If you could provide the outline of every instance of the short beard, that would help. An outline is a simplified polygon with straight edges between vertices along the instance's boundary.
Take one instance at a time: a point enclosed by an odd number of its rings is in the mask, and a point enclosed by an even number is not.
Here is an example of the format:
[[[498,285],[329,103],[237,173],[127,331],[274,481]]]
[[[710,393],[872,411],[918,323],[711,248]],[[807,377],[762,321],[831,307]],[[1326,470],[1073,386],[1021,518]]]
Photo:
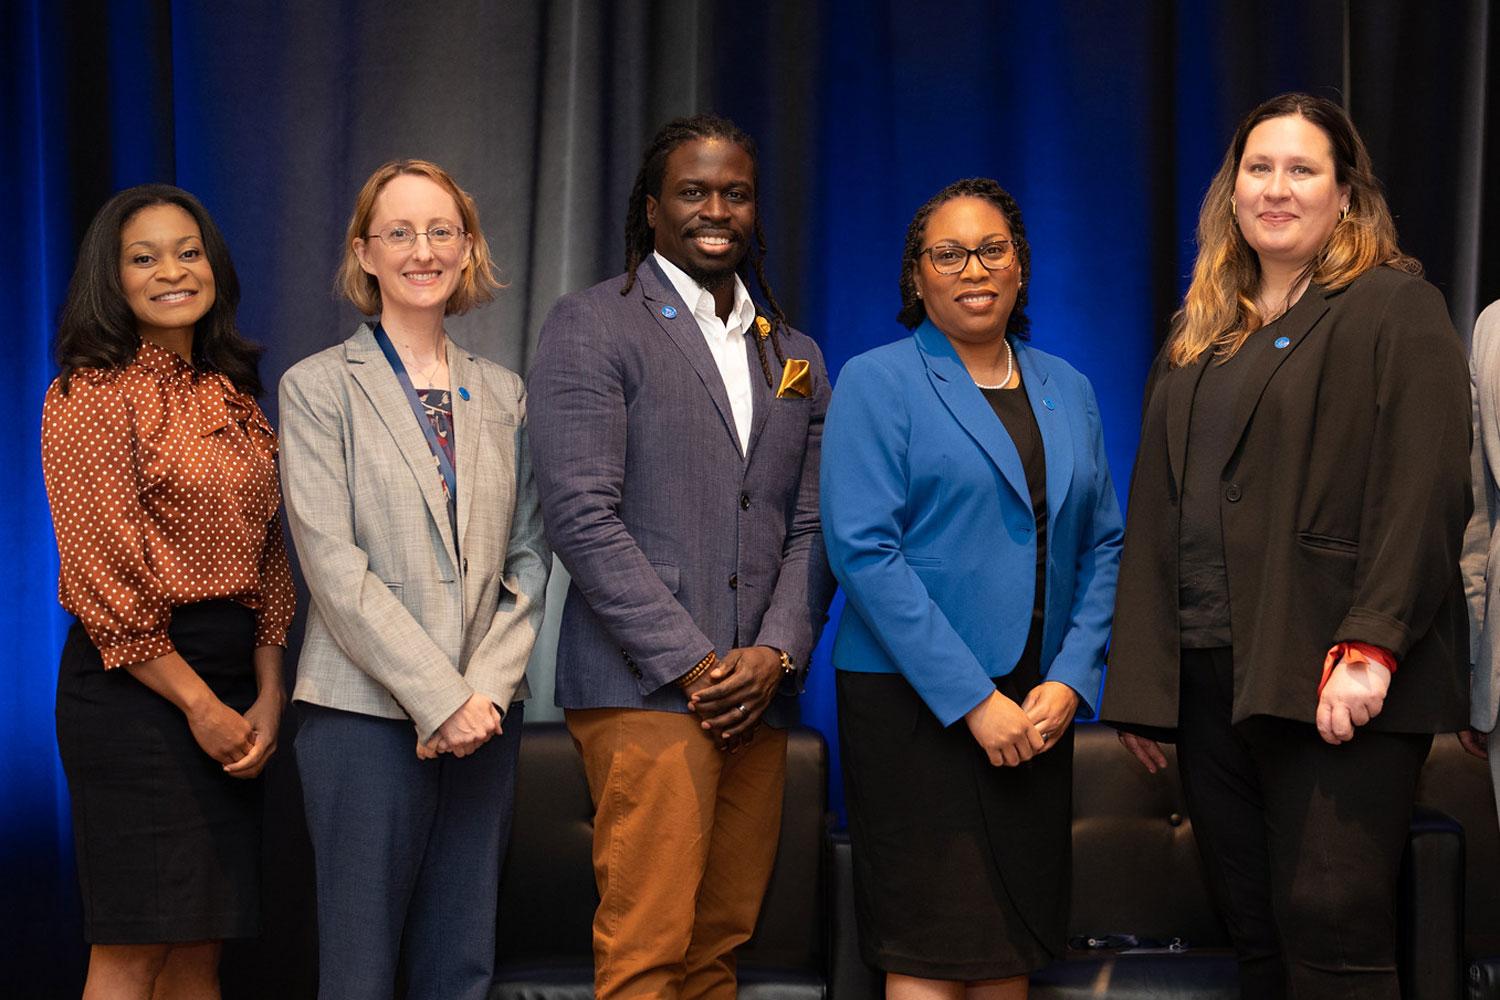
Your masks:
[[[690,265],[683,267],[683,271],[697,284],[710,293],[714,293],[732,286],[740,262],[736,262],[733,266],[720,269],[710,270]]]

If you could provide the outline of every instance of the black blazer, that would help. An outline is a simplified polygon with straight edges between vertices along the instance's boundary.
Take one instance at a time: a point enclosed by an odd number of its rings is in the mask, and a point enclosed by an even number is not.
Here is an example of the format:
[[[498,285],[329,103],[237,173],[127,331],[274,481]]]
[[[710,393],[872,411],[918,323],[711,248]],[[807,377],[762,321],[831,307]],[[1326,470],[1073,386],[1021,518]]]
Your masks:
[[[1466,358],[1439,291],[1421,279],[1379,266],[1338,292],[1312,286],[1277,325],[1285,346],[1259,354],[1245,375],[1234,418],[1240,433],[1221,473],[1221,502],[1234,654],[1234,722],[1260,713],[1313,723],[1324,654],[1336,641],[1357,640],[1389,648],[1400,662],[1382,713],[1369,727],[1386,731],[1437,732],[1461,729],[1467,721],[1467,619],[1457,557],[1472,504],[1469,472],[1470,410]],[[1102,718],[1170,735],[1177,723],[1179,683],[1178,568],[1179,497],[1194,389],[1206,362],[1169,371],[1163,351],[1148,377],[1140,443],[1131,486]]]

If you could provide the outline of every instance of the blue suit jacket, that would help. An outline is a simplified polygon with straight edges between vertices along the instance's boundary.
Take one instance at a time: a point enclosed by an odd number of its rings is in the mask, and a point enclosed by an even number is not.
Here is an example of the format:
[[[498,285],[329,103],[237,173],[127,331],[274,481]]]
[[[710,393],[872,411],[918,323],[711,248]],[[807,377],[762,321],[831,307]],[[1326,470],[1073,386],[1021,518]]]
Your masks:
[[[1037,577],[1034,520],[1022,463],[1013,442],[942,333],[928,321],[909,338],[855,357],[842,370],[827,417],[821,478],[824,532],[831,565],[848,598],[832,655],[839,670],[902,673],[944,725],[953,723],[995,689],[991,679],[1011,672],[1023,652],[1031,621]],[[1044,678],[1068,684],[1088,706],[1097,706],[1123,532],[1120,511],[1107,466],[1097,402],[1088,380],[1062,360],[1018,342],[1012,344],[1043,440],[1047,473],[1048,533],[1042,668]]]
[[[811,362],[811,396],[778,398],[767,385],[751,334],[745,337],[754,399],[748,450],[742,454],[724,384],[701,329],[670,284],[649,259],[640,266],[634,288],[622,297],[623,275],[560,299],[545,321],[529,379],[528,426],[547,537],[572,577],[560,627],[556,700],[564,708],[622,707],[687,712],[686,699],[674,682],[711,649],[722,655],[735,646],[765,645],[785,649],[805,671],[835,585],[828,568],[818,518],[818,466],[822,426],[831,392],[820,352],[812,340],[792,330],[781,335],[785,355]],[[796,721],[795,697],[776,698],[764,717],[774,725]],[[768,358],[778,385],[782,374],[767,343]]]

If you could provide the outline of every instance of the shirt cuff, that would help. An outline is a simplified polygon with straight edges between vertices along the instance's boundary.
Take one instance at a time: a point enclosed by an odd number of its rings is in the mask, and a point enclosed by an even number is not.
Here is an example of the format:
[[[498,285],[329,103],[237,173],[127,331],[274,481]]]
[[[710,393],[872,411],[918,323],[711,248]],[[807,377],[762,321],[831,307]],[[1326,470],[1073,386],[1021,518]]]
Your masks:
[[[105,669],[110,669],[144,662],[173,652],[175,647],[167,633],[163,632],[159,634],[144,637],[108,647],[99,647]]]
[[[256,647],[271,646],[287,647],[287,626],[268,623],[258,624],[254,641]]]
[[[1321,678],[1318,687],[1318,694],[1320,698],[1334,668],[1344,660],[1354,663],[1372,663],[1384,666],[1392,675],[1396,672],[1398,664],[1395,655],[1385,648],[1366,643],[1350,641],[1333,644],[1326,654]]]

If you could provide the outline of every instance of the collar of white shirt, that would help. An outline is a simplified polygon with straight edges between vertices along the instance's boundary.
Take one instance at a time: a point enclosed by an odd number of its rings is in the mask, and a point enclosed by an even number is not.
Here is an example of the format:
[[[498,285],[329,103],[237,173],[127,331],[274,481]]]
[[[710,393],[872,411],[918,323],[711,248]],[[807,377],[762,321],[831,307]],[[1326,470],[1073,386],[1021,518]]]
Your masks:
[[[720,321],[717,315],[713,295],[681,269],[658,252],[653,251],[654,258],[694,317],[705,336],[715,336],[738,339],[752,326],[756,315],[755,307],[743,282],[738,275],[734,275],[734,304],[727,323]]]

